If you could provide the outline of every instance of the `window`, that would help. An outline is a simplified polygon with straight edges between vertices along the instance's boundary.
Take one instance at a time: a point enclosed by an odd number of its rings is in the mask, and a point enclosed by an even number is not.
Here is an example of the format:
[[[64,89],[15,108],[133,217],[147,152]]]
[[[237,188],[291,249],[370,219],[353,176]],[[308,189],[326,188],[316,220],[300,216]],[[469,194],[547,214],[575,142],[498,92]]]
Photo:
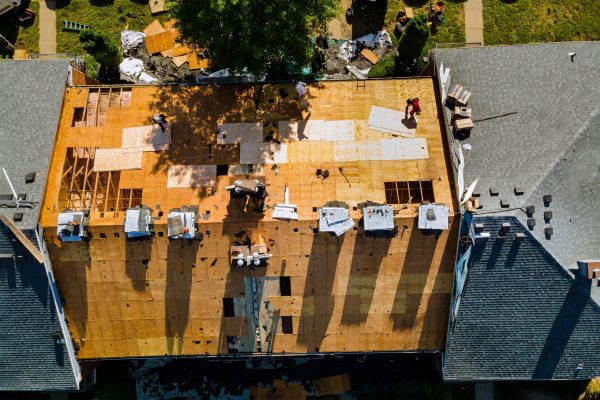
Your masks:
[[[226,317],[234,317],[235,315],[234,303],[233,298],[223,298],[223,316]]]
[[[289,276],[281,276],[280,279],[280,295],[283,296],[291,296],[291,281]]]
[[[282,327],[282,333],[287,334],[293,334],[293,324],[292,317],[290,316],[283,316],[281,317]]]
[[[386,202],[389,204],[417,204],[425,201],[434,202],[434,196],[432,181],[406,181],[402,182],[384,182],[384,185],[386,197]]]

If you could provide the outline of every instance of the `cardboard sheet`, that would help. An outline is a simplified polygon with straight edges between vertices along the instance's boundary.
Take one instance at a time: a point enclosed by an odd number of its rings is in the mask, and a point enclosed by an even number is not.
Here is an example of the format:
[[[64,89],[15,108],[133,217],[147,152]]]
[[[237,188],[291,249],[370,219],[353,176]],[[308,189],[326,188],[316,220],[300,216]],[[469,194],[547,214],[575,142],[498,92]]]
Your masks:
[[[126,151],[163,151],[168,149],[171,142],[170,125],[167,124],[165,132],[157,125],[152,125],[128,128],[124,128],[122,131],[122,142],[121,147],[124,149],[129,149]]]
[[[133,170],[141,169],[142,165],[142,160],[143,152],[133,152],[127,149],[117,148],[119,149],[97,149],[95,155],[93,170],[95,172],[110,171]]]

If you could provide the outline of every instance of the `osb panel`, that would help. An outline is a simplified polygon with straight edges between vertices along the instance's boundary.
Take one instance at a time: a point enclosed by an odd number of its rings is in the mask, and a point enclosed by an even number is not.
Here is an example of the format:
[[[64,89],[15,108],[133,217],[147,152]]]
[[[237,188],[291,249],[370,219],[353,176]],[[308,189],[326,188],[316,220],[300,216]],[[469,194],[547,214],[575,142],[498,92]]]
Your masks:
[[[279,316],[292,316],[293,334],[273,333],[272,352],[298,353],[321,351],[420,350],[443,349],[451,287],[458,218],[453,218],[452,229],[437,236],[420,234],[415,228],[416,204],[405,208],[395,205],[398,236],[392,239],[365,237],[359,222],[360,212],[357,205],[368,200],[385,202],[384,181],[433,180],[435,199],[455,210],[431,79],[422,79],[367,81],[365,89],[356,89],[356,82],[327,82],[309,85],[310,116],[293,97],[294,85],[148,86],[133,88],[130,108],[109,107],[104,127],[72,128],[73,108],[85,103],[87,88],[70,89],[66,94],[41,214],[59,288],[73,335],[78,345],[80,358],[226,354],[228,334],[250,335],[245,317],[223,318],[222,297],[245,298],[244,277],[291,276],[291,296],[273,296],[269,301]],[[243,206],[224,189],[236,178],[218,175],[214,188],[167,188],[167,172],[172,165],[216,165],[239,164],[240,145],[217,145],[216,130],[219,122],[273,122],[310,119],[330,121],[355,120],[357,140],[388,140],[394,136],[370,131],[365,125],[372,105],[402,110],[406,98],[419,95],[422,111],[416,137],[427,138],[428,160],[324,162],[333,159],[333,146],[329,142],[305,143],[301,153],[289,142],[288,163],[263,168],[268,194],[265,213],[242,212]],[[143,188],[142,202],[153,209],[156,235],[151,241],[125,241],[123,230],[124,213],[118,210],[90,213],[91,241],[58,245],[54,237],[65,156],[68,147],[119,148],[122,129],[150,124],[153,113],[165,113],[173,131],[169,151],[144,153],[141,170],[122,171],[118,188]],[[241,231],[255,239],[261,235],[273,256],[267,268],[232,270],[229,266],[229,247]],[[315,209],[330,201],[346,201],[358,227],[339,238],[313,233],[318,217]],[[166,237],[166,218],[170,209],[187,205],[198,205],[200,241],[169,241]],[[272,221],[272,206],[283,201],[284,186],[289,188],[290,202],[298,205],[300,222]],[[314,174],[317,168],[331,172],[325,181]],[[289,94],[283,99],[280,88]]]

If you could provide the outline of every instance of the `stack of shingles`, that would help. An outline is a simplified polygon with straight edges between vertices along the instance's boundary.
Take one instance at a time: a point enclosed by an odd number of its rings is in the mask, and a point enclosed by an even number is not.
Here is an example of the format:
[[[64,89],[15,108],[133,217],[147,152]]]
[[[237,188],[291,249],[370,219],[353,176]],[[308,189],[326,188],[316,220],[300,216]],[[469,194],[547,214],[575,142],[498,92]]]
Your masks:
[[[178,68],[187,62],[190,70],[204,69],[209,67],[209,60],[201,57],[198,53],[198,51],[177,42],[179,34],[175,27],[175,20],[174,19],[165,23],[164,27],[158,20],[155,20],[146,27],[143,31],[146,35],[146,44],[149,54],[155,54],[159,53],[164,57],[170,58]]]

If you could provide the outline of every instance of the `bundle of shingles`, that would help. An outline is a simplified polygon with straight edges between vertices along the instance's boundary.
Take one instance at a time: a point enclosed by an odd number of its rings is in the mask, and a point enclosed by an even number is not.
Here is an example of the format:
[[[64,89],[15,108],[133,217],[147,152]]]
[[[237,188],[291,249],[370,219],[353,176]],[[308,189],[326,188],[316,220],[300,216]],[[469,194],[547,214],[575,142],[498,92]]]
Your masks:
[[[179,33],[175,27],[175,19],[165,22],[164,26],[156,19],[146,27],[143,31],[146,35],[146,46],[149,53],[154,54],[160,53],[164,57],[170,58],[178,68],[187,62],[190,70],[205,69],[209,67],[209,60],[202,57],[197,49],[191,48],[177,41]]]

